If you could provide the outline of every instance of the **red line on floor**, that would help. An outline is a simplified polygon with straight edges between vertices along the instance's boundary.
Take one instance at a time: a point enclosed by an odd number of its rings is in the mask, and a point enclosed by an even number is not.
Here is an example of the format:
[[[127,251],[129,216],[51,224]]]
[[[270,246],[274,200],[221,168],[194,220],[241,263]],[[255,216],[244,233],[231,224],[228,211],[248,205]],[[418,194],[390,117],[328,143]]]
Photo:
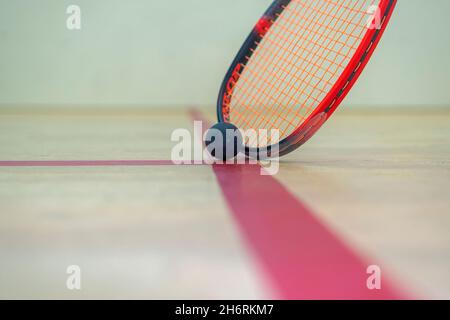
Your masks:
[[[175,165],[172,161],[168,160],[47,160],[40,161],[0,161],[0,167],[89,167],[112,166],[168,166]]]
[[[321,221],[317,218],[315,213],[294,196],[279,182],[273,176],[264,176],[260,174],[261,167],[253,165],[214,165],[213,169],[225,199],[239,226],[244,237],[268,274],[278,294],[277,298],[288,299],[401,299],[405,298],[383,276],[382,290],[368,290],[366,283],[369,276],[366,271],[369,264],[360,257]],[[206,128],[208,123],[200,112],[191,109],[190,115],[194,120],[203,121]]]

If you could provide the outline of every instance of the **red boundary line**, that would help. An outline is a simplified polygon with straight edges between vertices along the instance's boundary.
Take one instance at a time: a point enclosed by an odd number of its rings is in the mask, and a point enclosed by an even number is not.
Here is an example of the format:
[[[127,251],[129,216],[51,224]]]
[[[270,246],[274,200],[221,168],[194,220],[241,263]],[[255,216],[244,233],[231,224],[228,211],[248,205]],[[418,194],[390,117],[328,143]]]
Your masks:
[[[366,283],[369,276],[366,272],[369,265],[324,224],[316,216],[312,211],[273,177],[260,175],[261,167],[252,165],[214,165],[213,169],[225,199],[246,240],[272,281],[280,299],[365,299],[371,300],[380,299],[404,299],[404,296],[399,293],[384,276],[381,290],[368,291]],[[190,115],[195,120],[208,123],[200,112],[191,109]]]
[[[89,167],[112,166],[175,166],[176,164],[169,160],[44,160],[40,161],[0,161],[0,167]]]

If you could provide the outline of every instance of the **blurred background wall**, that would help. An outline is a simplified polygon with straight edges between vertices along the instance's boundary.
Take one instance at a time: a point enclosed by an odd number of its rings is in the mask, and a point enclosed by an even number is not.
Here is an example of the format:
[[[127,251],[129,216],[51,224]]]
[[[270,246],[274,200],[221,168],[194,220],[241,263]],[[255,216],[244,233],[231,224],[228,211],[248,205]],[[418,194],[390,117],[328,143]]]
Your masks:
[[[0,0],[0,105],[110,105],[176,106],[213,105],[225,71],[249,30],[272,0],[82,0]],[[399,0],[398,8],[378,51],[347,101],[351,105],[387,106],[396,105],[450,105],[450,31],[448,19],[450,0]],[[66,8],[72,4],[80,5],[82,12],[82,30],[70,32],[66,27]]]

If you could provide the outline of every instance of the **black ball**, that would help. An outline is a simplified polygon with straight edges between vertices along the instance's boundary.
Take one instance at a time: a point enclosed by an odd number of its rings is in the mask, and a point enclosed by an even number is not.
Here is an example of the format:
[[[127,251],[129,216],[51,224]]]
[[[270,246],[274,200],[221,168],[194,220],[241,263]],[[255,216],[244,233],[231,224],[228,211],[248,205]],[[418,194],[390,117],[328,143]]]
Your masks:
[[[205,137],[205,144],[209,153],[218,160],[226,161],[235,158],[239,153],[243,151],[243,140],[242,135],[240,131],[237,127],[230,123],[221,122],[216,124],[207,131]]]

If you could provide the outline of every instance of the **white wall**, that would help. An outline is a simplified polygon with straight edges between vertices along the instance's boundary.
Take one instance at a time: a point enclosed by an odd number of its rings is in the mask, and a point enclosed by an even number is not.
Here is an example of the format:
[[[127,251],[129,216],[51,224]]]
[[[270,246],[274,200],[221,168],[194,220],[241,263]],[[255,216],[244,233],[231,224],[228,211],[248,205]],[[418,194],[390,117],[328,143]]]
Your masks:
[[[165,105],[215,105],[217,92],[226,69],[252,26],[272,0],[174,0],[170,1],[142,0],[0,0],[0,105],[48,104],[93,105],[121,104],[154,106]],[[450,105],[450,37],[447,16],[450,11],[450,0],[399,0],[399,5],[384,39],[365,73],[348,100],[348,104],[363,105],[400,105],[423,104]],[[79,4],[82,10],[82,31],[68,31],[66,27],[66,7],[70,4]]]

